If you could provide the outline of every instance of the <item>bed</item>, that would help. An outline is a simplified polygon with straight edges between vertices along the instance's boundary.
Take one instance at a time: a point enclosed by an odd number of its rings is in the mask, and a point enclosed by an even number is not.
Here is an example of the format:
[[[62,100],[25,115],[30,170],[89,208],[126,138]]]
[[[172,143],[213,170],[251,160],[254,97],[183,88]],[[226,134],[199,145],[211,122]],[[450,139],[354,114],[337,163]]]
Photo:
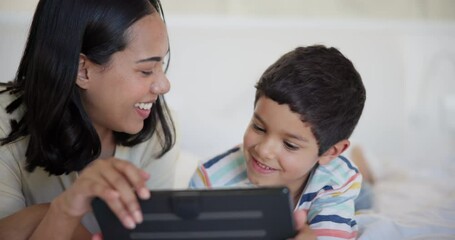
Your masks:
[[[399,159],[391,159],[378,162],[378,158],[374,158],[369,161],[375,161],[374,168],[377,180],[373,188],[375,195],[374,199],[373,210],[359,213],[357,217],[360,229],[360,239],[366,240],[385,239],[455,239],[455,187],[453,183],[455,168],[454,159],[449,159],[443,164],[437,164],[430,167],[420,167],[416,165],[408,165],[400,163]]]

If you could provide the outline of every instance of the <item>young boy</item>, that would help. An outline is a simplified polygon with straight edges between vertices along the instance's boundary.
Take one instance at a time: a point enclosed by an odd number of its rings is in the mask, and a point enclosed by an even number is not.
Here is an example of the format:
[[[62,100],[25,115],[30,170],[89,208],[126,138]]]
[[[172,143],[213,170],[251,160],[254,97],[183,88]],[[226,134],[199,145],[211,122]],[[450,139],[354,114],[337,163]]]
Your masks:
[[[288,186],[296,209],[307,210],[307,220],[310,227],[319,239],[355,239],[357,232],[357,225],[354,219],[354,200],[359,193],[362,178],[358,170],[351,161],[341,155],[350,145],[349,138],[357,123],[363,110],[366,94],[361,78],[351,62],[336,49],[322,46],[298,47],[284,55],[266,70],[257,84],[253,116],[244,136],[243,145],[234,148],[206,162],[198,168],[190,183],[190,188],[206,188],[235,187],[251,185],[262,186]]]

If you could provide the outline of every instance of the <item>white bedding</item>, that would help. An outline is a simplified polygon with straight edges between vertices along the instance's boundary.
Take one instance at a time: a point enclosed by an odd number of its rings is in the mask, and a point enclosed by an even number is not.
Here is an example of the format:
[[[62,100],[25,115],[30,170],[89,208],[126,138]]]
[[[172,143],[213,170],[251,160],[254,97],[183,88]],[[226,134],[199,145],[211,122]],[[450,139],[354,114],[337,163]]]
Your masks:
[[[394,164],[383,162],[381,173],[378,178],[373,190],[375,194],[374,210],[373,211],[358,215],[358,219],[360,234],[360,239],[364,240],[389,239],[455,239],[455,187],[453,179],[454,170],[454,160],[446,161],[442,164],[424,168],[416,166]]]

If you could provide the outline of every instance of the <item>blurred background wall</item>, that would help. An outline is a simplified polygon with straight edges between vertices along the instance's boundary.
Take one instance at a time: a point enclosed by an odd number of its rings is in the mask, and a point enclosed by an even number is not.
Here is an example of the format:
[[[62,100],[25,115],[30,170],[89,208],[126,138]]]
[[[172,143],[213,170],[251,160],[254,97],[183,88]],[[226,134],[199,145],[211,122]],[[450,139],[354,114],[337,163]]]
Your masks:
[[[298,46],[320,44],[337,47],[352,61],[363,78],[367,91],[367,100],[364,113],[352,137],[353,142],[362,145],[381,159],[420,165],[425,168],[430,165],[455,164],[455,0],[386,0],[382,1],[338,0],[312,1],[290,0],[274,1],[266,0],[162,0],[167,20],[172,52],[171,63],[168,75],[172,83],[172,90],[167,96],[167,100],[178,116],[183,149],[203,159],[210,157],[240,142],[253,110],[254,85],[264,70],[282,54]],[[29,25],[37,0],[1,0],[0,5],[0,81],[7,81],[13,79],[25,41]]]

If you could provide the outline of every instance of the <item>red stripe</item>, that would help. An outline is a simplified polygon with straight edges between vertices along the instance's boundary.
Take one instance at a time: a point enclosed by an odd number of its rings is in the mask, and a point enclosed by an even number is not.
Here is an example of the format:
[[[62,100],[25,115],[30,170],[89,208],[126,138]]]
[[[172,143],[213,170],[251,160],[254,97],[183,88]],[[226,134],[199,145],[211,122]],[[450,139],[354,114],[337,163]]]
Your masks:
[[[206,185],[206,187],[207,187],[211,188],[212,186],[212,185],[208,176],[208,174],[205,169],[206,168],[200,168],[201,171],[204,177],[204,181]]]
[[[357,231],[349,232],[341,230],[327,229],[313,229],[316,235],[319,236],[324,236],[335,237],[345,239],[355,239],[357,235]]]

